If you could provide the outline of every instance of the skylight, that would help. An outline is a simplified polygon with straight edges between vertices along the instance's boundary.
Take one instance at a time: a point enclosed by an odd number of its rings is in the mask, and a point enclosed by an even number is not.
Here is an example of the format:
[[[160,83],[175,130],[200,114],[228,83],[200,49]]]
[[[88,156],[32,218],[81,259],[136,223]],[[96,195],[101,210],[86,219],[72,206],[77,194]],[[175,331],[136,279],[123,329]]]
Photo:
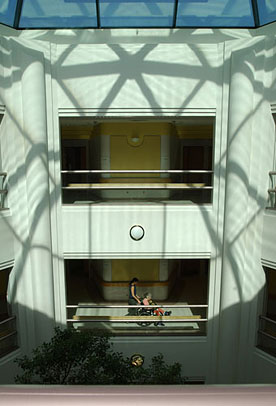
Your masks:
[[[201,27],[240,27],[255,28],[276,21],[276,0],[143,0],[21,0],[2,0],[0,6],[0,23],[19,29],[36,28],[136,28],[170,28]]]

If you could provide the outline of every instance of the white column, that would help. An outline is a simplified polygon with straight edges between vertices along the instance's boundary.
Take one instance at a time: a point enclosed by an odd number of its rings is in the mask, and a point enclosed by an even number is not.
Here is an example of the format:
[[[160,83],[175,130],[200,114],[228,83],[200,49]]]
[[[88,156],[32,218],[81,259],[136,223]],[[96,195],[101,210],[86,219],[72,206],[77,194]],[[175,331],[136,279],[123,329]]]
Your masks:
[[[243,304],[243,284],[245,257],[245,239],[248,217],[248,211],[250,164],[251,153],[252,119],[254,92],[253,84],[254,78],[249,66],[245,63],[242,51],[232,55],[232,60],[230,86],[229,117],[226,180],[226,193],[225,216],[223,250],[221,292],[221,302],[219,326],[217,383],[235,383],[237,378],[237,370],[241,329],[241,312]]]
[[[26,181],[26,189],[28,206],[29,252],[31,267],[31,278],[30,283],[33,289],[33,314],[37,344],[49,339],[53,333],[53,329],[55,321],[54,306],[54,294],[52,260],[51,236],[50,213],[49,186],[48,159],[47,132],[46,98],[44,60],[42,53],[33,52],[27,55],[23,54],[23,60],[21,64],[23,72],[21,81],[22,85],[23,126],[22,135],[24,142]]]

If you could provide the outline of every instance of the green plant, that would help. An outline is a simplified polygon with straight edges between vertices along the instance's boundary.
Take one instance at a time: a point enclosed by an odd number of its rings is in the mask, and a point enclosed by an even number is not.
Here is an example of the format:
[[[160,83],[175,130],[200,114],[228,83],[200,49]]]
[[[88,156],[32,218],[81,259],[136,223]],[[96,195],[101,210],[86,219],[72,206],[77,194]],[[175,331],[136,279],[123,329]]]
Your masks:
[[[136,368],[132,366],[129,359],[124,357],[122,353],[114,351],[110,342],[110,336],[101,334],[97,334],[93,331],[88,330],[80,332],[72,328],[63,330],[59,328],[55,328],[55,333],[50,342],[44,343],[34,350],[31,357],[24,356],[15,360],[19,367],[23,370],[22,374],[15,377],[16,384],[38,384],[79,385],[104,384],[102,385],[117,384],[179,384],[184,383],[181,373],[181,365],[177,363],[170,365],[166,365],[162,353],[152,358],[151,363],[147,368],[144,367]]]

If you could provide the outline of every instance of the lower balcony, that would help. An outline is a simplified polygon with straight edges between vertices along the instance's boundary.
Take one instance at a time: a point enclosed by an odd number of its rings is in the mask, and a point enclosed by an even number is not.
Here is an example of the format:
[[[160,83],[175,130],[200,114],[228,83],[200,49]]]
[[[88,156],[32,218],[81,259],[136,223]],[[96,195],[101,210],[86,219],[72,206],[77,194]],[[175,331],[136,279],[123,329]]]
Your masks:
[[[135,335],[153,336],[158,335],[180,335],[203,336],[207,334],[208,309],[207,296],[209,273],[209,260],[201,259],[181,260],[88,260],[66,260],[67,306],[67,323],[78,329],[94,329],[107,331],[113,334],[126,336]],[[137,287],[137,294],[143,299],[150,292],[155,304],[149,305],[128,305],[129,282],[135,275],[139,280]]]

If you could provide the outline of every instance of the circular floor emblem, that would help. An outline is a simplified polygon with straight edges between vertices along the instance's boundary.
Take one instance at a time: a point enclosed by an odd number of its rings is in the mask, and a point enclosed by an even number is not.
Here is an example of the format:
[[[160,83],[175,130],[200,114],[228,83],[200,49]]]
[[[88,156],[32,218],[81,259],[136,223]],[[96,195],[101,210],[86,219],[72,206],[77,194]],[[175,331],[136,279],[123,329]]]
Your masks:
[[[132,239],[136,241],[141,240],[144,236],[145,232],[142,226],[138,225],[134,225],[130,230],[130,235]]]
[[[143,365],[144,361],[144,357],[140,354],[133,354],[130,359],[131,365],[135,367],[141,367]]]

